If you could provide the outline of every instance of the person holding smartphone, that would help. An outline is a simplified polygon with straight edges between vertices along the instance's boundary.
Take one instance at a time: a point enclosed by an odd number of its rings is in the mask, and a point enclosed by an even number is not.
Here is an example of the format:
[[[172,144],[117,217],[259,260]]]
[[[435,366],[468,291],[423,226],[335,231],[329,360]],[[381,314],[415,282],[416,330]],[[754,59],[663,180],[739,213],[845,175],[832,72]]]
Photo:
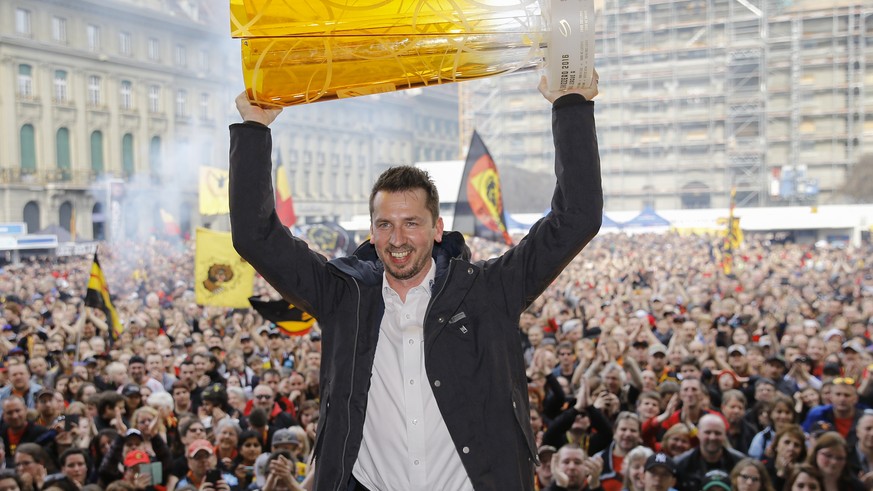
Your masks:
[[[217,469],[217,460],[213,446],[207,439],[197,439],[190,443],[186,450],[186,456],[188,463],[189,471],[177,484],[176,489],[189,485],[196,487],[201,491],[229,491],[237,489],[239,482],[235,475],[228,473],[224,473]]]
[[[296,476],[296,468],[295,461],[290,452],[286,450],[280,450],[271,453],[267,465],[267,474],[266,481],[260,491],[301,491],[307,488],[307,483],[298,483]],[[315,474],[311,474],[306,478],[311,480]]]

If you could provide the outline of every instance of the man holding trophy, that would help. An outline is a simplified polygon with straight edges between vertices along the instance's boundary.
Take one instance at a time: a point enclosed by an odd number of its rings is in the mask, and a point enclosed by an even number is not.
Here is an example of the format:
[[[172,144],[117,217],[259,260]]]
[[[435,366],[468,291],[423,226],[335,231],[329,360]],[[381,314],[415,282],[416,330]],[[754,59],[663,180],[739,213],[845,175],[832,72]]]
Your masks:
[[[241,38],[246,90],[235,101],[244,122],[230,126],[230,212],[234,247],[286,300],[317,318],[322,331],[320,416],[314,450],[316,490],[489,490],[534,489],[533,469],[539,462],[530,422],[525,365],[516,327],[521,314],[598,232],[601,223],[603,199],[592,99],[599,93],[593,65],[592,0],[508,1],[493,5],[476,2],[461,10],[455,2],[350,2],[346,4],[231,1],[233,36]],[[547,66],[538,89],[552,105],[556,183],[549,214],[532,227],[527,237],[500,257],[473,263],[461,233],[444,231],[437,190],[427,173],[409,165],[391,168],[378,177],[370,196],[371,237],[350,257],[329,260],[292,235],[276,216],[271,177],[271,135],[269,127],[284,106],[383,92],[533,68],[545,57]],[[545,10],[538,5],[550,8],[552,30],[539,30]]]
[[[288,301],[317,318],[322,331],[321,408],[315,451],[316,489],[346,490],[351,489],[390,490],[532,489],[537,453],[531,428],[523,357],[515,326],[522,311],[535,299],[596,234],[601,224],[603,198],[592,100],[598,93],[596,71],[589,86],[564,92],[549,91],[544,77],[539,89],[552,104],[556,183],[551,212],[534,225],[526,238],[499,258],[472,263],[460,233],[444,231],[435,187],[424,172],[408,165],[389,169],[376,181],[370,197],[371,239],[360,246],[354,255],[330,261],[312,250],[280,223],[276,215],[271,180],[271,135],[269,127],[282,109],[265,109],[250,103],[245,92],[236,99],[243,122],[230,126],[230,200],[234,246]]]

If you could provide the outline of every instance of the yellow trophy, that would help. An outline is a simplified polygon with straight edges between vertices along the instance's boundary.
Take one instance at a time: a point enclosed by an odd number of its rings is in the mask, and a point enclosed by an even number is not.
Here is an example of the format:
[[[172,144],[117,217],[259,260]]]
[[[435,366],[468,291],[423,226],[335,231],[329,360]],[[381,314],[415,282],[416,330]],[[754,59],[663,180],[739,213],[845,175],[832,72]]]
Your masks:
[[[522,70],[544,68],[552,89],[569,89],[589,84],[593,74],[594,33],[594,0],[230,0],[232,36],[241,39],[244,79],[250,100],[264,106],[284,106],[372,94],[480,78]]]

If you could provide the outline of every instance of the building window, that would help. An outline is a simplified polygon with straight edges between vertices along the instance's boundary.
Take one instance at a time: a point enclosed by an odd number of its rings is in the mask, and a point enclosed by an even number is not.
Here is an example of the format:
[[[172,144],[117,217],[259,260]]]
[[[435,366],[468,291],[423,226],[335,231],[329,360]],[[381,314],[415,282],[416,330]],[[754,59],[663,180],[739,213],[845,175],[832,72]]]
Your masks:
[[[119,34],[119,54],[126,56],[130,56],[132,52],[132,38],[130,32],[120,31]]]
[[[27,231],[37,231],[41,230],[40,221],[40,211],[38,203],[34,201],[29,201],[25,206],[23,210],[23,217],[24,221],[27,225]]]
[[[103,143],[102,131],[97,130],[91,133],[90,143],[91,147],[91,168],[94,173],[98,175],[104,172]]]
[[[65,44],[67,43],[66,19],[61,17],[52,17],[52,38],[54,42]]]
[[[24,64],[19,65],[18,86],[18,92],[20,97],[29,99],[33,97],[33,91],[32,68],[30,65]]]
[[[209,71],[209,51],[205,49],[201,49],[199,57],[199,66],[201,70],[205,71]]]
[[[128,110],[132,108],[132,83],[126,80],[122,80],[120,87],[120,97],[121,109]]]
[[[153,136],[149,145],[149,165],[152,176],[158,176],[162,166],[161,151],[161,138],[158,136]]]
[[[122,167],[125,177],[130,177],[135,173],[134,154],[134,149],[133,134],[128,133],[123,136],[122,143]]]
[[[89,24],[86,28],[87,36],[88,50],[92,52],[97,52],[100,48],[100,27],[98,26]]]
[[[187,66],[187,57],[186,50],[185,46],[181,45],[175,45],[175,65],[183,67]]]
[[[185,89],[181,89],[177,91],[176,100],[176,117],[185,117],[186,113],[187,93]]]
[[[155,61],[160,61],[160,41],[156,38],[149,38],[148,43],[148,59]]]
[[[54,74],[54,98],[55,102],[62,103],[67,102],[67,72],[63,70],[56,70]]]
[[[210,98],[209,93],[201,93],[200,102],[200,118],[204,120],[208,120],[210,116],[209,113],[209,108]]]
[[[16,33],[23,35],[30,36],[31,34],[31,13],[29,10],[18,8],[15,13],[16,29]]]
[[[56,138],[56,161],[57,169],[60,171],[62,180],[70,180],[71,163],[71,159],[69,130],[64,127],[57,129]]]
[[[151,85],[149,88],[148,99],[149,97],[149,113],[156,113],[160,112],[160,87],[156,85]]]
[[[88,79],[88,101],[89,105],[94,106],[99,106],[101,103],[101,78],[95,75],[91,75]]]
[[[23,174],[29,174],[36,171],[36,158],[35,135],[35,131],[33,125],[29,124],[24,124],[20,130],[20,167]]]

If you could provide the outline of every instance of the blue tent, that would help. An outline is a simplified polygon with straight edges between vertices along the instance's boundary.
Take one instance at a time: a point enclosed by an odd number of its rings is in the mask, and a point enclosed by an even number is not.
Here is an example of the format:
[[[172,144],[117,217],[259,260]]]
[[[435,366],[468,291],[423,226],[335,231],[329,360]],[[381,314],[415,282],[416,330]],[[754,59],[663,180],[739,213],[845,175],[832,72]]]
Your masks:
[[[670,227],[670,222],[656,213],[653,208],[647,206],[642,210],[640,214],[628,221],[622,224],[622,227],[628,228],[633,227],[643,228],[650,227]]]
[[[601,228],[620,228],[623,226],[603,213],[602,218],[602,223]]]

